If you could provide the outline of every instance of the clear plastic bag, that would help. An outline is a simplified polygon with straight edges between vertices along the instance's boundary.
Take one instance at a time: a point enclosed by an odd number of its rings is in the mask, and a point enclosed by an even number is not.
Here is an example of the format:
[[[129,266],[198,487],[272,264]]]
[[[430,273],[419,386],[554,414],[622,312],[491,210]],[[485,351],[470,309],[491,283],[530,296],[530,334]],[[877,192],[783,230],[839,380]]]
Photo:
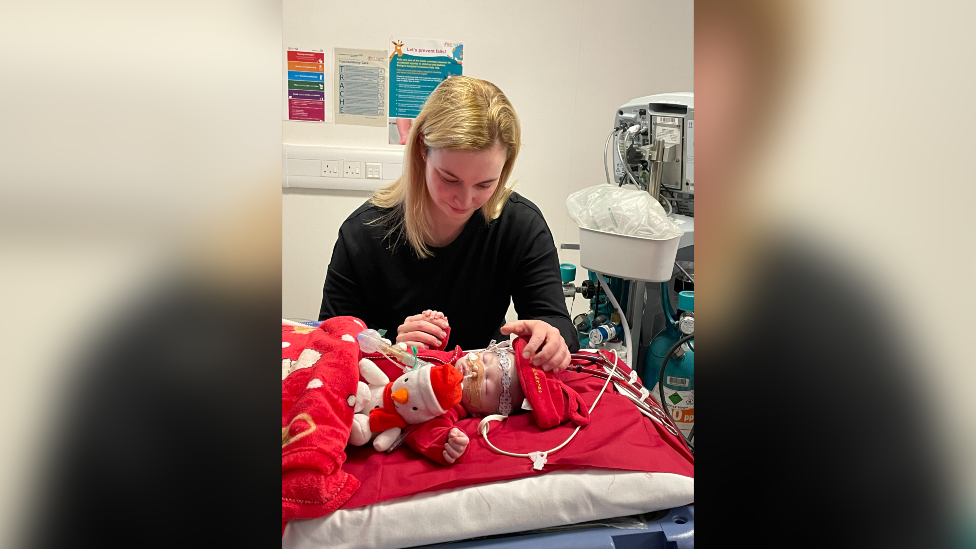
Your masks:
[[[665,212],[663,206],[648,193],[638,189],[602,184],[586,188],[569,195],[566,204],[570,217],[581,227],[607,232],[660,240],[666,240],[682,236],[684,232]]]

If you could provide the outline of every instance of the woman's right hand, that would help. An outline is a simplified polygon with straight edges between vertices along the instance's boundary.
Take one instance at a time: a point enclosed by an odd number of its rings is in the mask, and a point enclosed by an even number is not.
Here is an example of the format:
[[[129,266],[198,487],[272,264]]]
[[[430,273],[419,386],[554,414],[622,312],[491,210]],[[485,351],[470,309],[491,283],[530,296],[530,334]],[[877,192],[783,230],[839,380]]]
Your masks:
[[[443,346],[444,339],[447,335],[448,319],[444,314],[437,311],[427,310],[420,314],[407,317],[402,325],[398,327],[396,343],[405,343],[408,347],[415,346],[419,349],[427,350],[432,348],[437,350]]]

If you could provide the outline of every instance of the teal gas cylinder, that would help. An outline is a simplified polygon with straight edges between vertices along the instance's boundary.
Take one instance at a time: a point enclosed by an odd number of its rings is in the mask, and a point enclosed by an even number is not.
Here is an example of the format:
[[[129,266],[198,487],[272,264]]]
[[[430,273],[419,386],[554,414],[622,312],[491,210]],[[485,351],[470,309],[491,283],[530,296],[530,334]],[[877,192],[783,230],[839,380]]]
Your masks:
[[[694,301],[693,291],[684,291],[679,293],[679,305],[677,313],[672,310],[667,292],[667,283],[662,283],[662,301],[665,310],[666,326],[651,342],[646,353],[642,381],[645,387],[653,387],[651,394],[658,400],[660,392],[657,386],[662,362],[669,350],[683,336],[694,331],[693,323]],[[669,359],[665,373],[664,390],[669,410],[677,426],[687,437],[694,423],[694,350],[682,348]]]

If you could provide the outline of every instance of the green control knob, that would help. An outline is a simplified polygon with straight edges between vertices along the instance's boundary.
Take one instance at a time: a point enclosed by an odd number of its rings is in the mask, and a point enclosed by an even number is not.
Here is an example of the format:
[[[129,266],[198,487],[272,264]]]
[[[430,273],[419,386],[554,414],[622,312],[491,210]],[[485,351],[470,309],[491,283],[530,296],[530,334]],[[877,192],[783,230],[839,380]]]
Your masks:
[[[572,264],[566,263],[561,263],[560,266],[561,281],[564,283],[571,283],[575,281],[576,275],[576,266]]]

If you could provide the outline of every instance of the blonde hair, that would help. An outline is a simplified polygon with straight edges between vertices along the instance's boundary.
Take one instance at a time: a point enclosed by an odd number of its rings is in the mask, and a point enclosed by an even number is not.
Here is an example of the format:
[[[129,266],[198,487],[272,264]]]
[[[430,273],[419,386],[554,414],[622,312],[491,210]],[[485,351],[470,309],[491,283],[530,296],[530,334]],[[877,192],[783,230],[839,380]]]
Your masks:
[[[506,148],[507,156],[494,192],[480,210],[486,222],[496,219],[501,213],[512,191],[507,183],[521,146],[520,123],[513,107],[502,91],[491,82],[458,75],[449,77],[434,90],[413,123],[406,141],[403,172],[399,179],[377,191],[371,199],[373,205],[393,210],[378,220],[389,225],[388,237],[392,237],[394,247],[403,235],[418,257],[425,258],[433,255],[427,244],[431,239],[433,229],[430,214],[431,203],[426,183],[426,151],[430,148],[475,151],[489,150],[499,143]]]

